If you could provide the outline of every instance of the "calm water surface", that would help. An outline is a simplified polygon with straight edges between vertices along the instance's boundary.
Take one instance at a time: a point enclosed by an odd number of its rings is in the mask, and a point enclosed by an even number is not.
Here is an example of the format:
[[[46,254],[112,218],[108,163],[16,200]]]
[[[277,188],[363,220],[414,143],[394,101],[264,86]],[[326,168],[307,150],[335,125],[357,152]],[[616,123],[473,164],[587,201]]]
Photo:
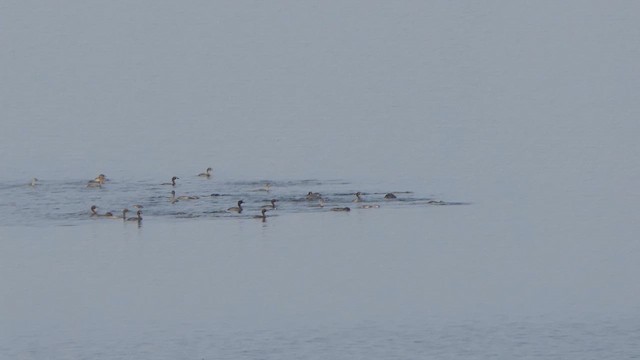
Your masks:
[[[445,1],[390,2],[386,1],[296,2],[180,1],[92,2],[68,0],[63,3],[2,1],[0,16],[0,328],[0,359],[599,359],[631,359],[640,355],[640,252],[638,210],[640,169],[639,64],[640,2],[534,1],[451,2]],[[92,204],[102,213],[143,205],[142,224],[89,217]],[[177,196],[199,196],[198,200],[170,203],[172,187],[160,184],[178,175]],[[273,197],[282,200],[265,221],[252,218]],[[101,172],[111,179],[101,189],[86,188],[86,182]],[[311,190],[328,198],[324,209],[302,198]],[[352,202],[356,190],[378,208],[362,209]],[[241,216],[224,211],[242,199],[247,209]],[[209,166],[214,169],[211,181],[195,176]],[[399,194],[396,202],[381,199],[388,190]],[[347,206],[352,212],[331,212],[327,208]],[[32,176],[41,179],[36,187],[27,186]],[[271,182],[271,192],[258,190]]]
[[[639,352],[640,323],[635,276],[640,246],[629,238],[592,238],[593,227],[579,215],[569,227],[561,220],[546,223],[549,229],[530,228],[524,233],[517,225],[533,214],[515,208],[500,210],[498,204],[430,205],[421,202],[380,203],[381,208],[359,209],[349,201],[353,196],[344,191],[344,203],[354,207],[349,214],[305,208],[306,202],[287,201],[264,222],[248,217],[205,212],[195,217],[180,217],[167,210],[179,204],[144,204],[153,210],[140,225],[104,219],[89,219],[88,210],[78,209],[73,219],[49,218],[47,226],[7,225],[0,227],[2,318],[0,351],[3,357],[23,359],[58,358],[252,359],[391,358],[631,358]],[[317,187],[339,194],[355,184],[344,182],[314,182]],[[187,211],[197,211],[198,206],[190,203]],[[69,193],[85,191],[82,184]],[[236,189],[255,184],[228,185]]]

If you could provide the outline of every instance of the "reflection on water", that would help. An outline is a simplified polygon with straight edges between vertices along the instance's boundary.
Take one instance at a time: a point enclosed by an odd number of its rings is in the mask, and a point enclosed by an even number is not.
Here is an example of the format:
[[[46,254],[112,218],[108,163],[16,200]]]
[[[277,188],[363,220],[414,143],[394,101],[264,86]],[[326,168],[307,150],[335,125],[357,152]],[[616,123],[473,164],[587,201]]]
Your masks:
[[[144,181],[127,181],[109,180],[96,186],[96,182],[74,181],[39,180],[35,183],[7,183],[0,185],[0,225],[18,224],[25,225],[76,225],[88,220],[123,220],[122,209],[142,209],[144,218],[169,218],[182,219],[231,217],[238,218],[252,218],[260,215],[261,208],[267,208],[267,217],[290,213],[311,212],[333,210],[375,209],[383,207],[451,205],[460,205],[466,203],[444,201],[419,192],[395,189],[375,189],[360,192],[359,185],[339,180],[232,181],[223,183],[205,178],[176,178],[176,184]],[[227,211],[240,200],[244,201],[241,214]],[[89,209],[93,205],[98,206],[98,215],[92,217]],[[125,217],[135,216],[135,211],[131,211]],[[275,207],[270,200],[277,200]],[[105,216],[108,212],[114,216]]]

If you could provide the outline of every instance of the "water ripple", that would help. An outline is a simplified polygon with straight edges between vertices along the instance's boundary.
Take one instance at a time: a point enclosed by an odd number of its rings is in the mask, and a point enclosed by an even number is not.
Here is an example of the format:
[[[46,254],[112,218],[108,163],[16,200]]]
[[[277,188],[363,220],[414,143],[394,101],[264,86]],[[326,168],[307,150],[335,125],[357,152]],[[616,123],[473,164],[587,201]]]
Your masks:
[[[108,220],[104,217],[91,217],[89,207],[97,205],[99,214],[110,212],[120,217],[124,208],[130,209],[129,216],[135,216],[136,207],[141,206],[145,219],[162,218],[195,219],[220,218],[249,218],[259,215],[262,207],[269,206],[272,199],[277,199],[276,209],[270,209],[267,215],[308,212],[327,211],[333,208],[372,209],[382,207],[463,205],[468,203],[446,201],[427,195],[420,195],[408,190],[379,189],[375,191],[361,192],[362,201],[354,202],[358,186],[343,180],[318,180],[314,179],[294,180],[217,181],[185,178],[180,180],[175,187],[148,181],[126,181],[110,180],[100,187],[86,187],[87,182],[82,180],[61,181],[53,180],[40,180],[36,186],[31,186],[27,183],[0,183],[0,225],[76,225],[87,221]],[[242,214],[230,213],[225,209],[235,206],[238,200],[244,201]],[[307,200],[306,195],[310,192],[321,194],[321,199]],[[180,199],[172,202],[172,189],[178,197],[194,197],[194,199]],[[384,195],[392,191],[397,199],[385,199]]]

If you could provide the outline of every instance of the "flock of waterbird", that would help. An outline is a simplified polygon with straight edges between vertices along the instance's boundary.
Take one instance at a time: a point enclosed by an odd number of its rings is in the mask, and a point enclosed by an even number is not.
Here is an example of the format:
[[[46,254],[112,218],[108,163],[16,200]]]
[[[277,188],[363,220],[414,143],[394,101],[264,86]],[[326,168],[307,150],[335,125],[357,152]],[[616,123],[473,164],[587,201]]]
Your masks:
[[[98,205],[91,205],[89,217],[94,218],[115,219],[127,222],[136,222],[140,223],[143,219],[142,214],[143,205],[132,205],[137,209],[136,216],[128,217],[127,214],[132,211],[125,207],[120,215],[110,212],[98,213]],[[320,193],[309,191],[303,199],[310,202],[314,202],[317,207],[324,208],[325,200]],[[268,205],[265,205],[260,208],[260,214],[252,217],[265,221],[267,217],[266,213],[277,208],[276,203],[280,200],[276,199],[271,199]],[[93,179],[88,181],[86,186],[89,188],[102,188],[108,180],[104,174],[100,174]],[[196,200],[200,198],[199,196],[187,196],[189,195],[176,196],[176,191],[172,189],[169,201],[173,204],[179,201]],[[226,212],[231,213],[242,214],[244,201],[242,199],[237,201],[237,206],[227,208]],[[212,177],[212,168],[210,167],[196,176],[208,179]],[[175,187],[180,178],[174,175],[169,182],[159,184]],[[353,202],[360,203],[364,202],[363,195],[361,192],[355,192]],[[351,207],[332,207],[327,210],[347,212],[351,211]],[[379,204],[360,204],[359,207],[364,209],[375,208],[380,208]],[[398,198],[394,193],[386,193],[382,199],[391,200]],[[255,191],[262,191],[269,192],[272,185],[268,183]],[[36,186],[38,179],[33,177],[30,186]],[[220,194],[211,194],[211,196],[217,196]]]

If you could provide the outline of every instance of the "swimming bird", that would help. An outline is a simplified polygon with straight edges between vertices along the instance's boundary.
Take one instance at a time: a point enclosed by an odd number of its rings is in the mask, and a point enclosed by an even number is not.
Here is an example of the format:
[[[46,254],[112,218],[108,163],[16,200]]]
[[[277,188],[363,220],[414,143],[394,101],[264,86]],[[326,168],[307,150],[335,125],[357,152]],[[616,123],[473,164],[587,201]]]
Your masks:
[[[271,205],[266,205],[260,208],[263,209],[276,209],[276,205],[274,204],[279,200],[275,199],[271,199],[273,200],[270,200]]]
[[[321,194],[319,193],[314,193],[310,191],[309,191],[305,198],[307,199],[305,200],[316,200],[321,198]]]
[[[29,185],[33,187],[35,187],[37,184],[38,179],[36,178],[32,178],[32,179]]]
[[[124,218],[116,215],[115,215],[111,212],[106,212],[104,215],[105,218],[110,219],[116,219],[118,220]]]
[[[387,193],[384,197],[386,199],[395,199],[397,198],[395,194],[391,193]]]
[[[173,176],[170,183],[163,183],[160,185],[169,185],[176,186],[176,180],[180,178],[179,177]]]
[[[356,192],[354,195],[357,197],[352,201],[355,202],[361,202],[364,200],[361,197],[361,192]]]
[[[172,196],[170,200],[172,204],[180,200],[192,200],[199,199],[199,197],[197,196],[180,196],[176,197],[175,192],[173,189],[171,192]]]
[[[212,169],[211,167],[208,167],[204,173],[197,174],[199,175],[197,176],[209,178],[211,177],[211,173]]]
[[[90,209],[91,211],[90,217],[110,217],[114,215],[110,212],[106,212],[105,214],[99,214],[96,210],[98,207],[96,205],[92,205]]]
[[[349,212],[351,209],[348,207],[336,207],[334,208],[329,209],[332,211],[340,211]]]
[[[94,179],[89,181],[88,180],[87,187],[99,187],[99,188],[105,183],[106,179],[105,175],[104,174],[100,174],[99,176]]]
[[[242,213],[243,210],[242,205],[244,203],[243,200],[239,200],[237,203],[237,207],[231,207],[227,209],[227,211],[232,212]]]
[[[122,211],[122,216],[121,218],[126,221],[127,218],[126,215],[129,211],[127,208],[124,208]]]
[[[253,218],[265,220],[266,218],[266,212],[269,210],[264,208],[260,210],[262,215],[255,215]]]
[[[135,217],[131,217],[126,219],[126,221],[136,221],[140,222],[142,219],[142,215],[141,217],[142,212],[143,211],[139,210],[136,212],[137,216]]]

